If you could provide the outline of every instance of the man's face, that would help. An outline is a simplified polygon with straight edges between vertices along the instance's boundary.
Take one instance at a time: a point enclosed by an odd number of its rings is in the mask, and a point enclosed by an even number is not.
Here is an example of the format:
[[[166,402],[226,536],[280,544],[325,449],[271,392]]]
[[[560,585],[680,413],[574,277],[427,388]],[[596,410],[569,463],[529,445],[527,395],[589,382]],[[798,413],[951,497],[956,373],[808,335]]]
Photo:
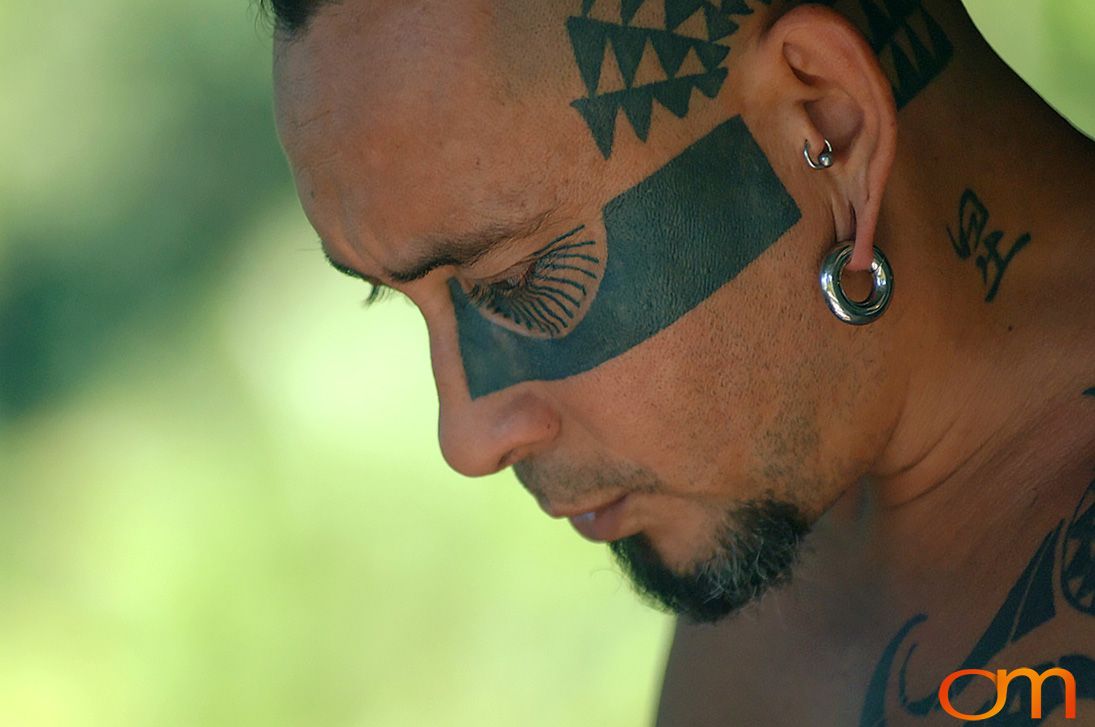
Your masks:
[[[439,442],[449,464],[468,476],[484,475],[510,466],[548,514],[571,516],[586,535],[611,545],[641,589],[682,613],[705,620],[722,616],[786,576],[807,526],[838,497],[859,465],[853,453],[840,454],[840,430],[850,424],[852,404],[826,383],[850,372],[849,355],[833,340],[814,283],[816,237],[805,222],[811,213],[787,187],[795,146],[750,120],[750,107],[727,89],[696,87],[687,114],[655,104],[644,142],[620,118],[609,150],[576,99],[594,97],[580,67],[574,23],[561,14],[555,32],[539,33],[522,54],[505,41],[486,41],[498,32],[491,10],[472,12],[445,4],[392,3],[390,8],[349,4],[326,7],[303,38],[279,45],[276,69],[278,124],[304,207],[334,263],[404,292],[426,317],[440,405]],[[633,85],[659,70],[640,67]],[[537,62],[560,70],[542,74]]]

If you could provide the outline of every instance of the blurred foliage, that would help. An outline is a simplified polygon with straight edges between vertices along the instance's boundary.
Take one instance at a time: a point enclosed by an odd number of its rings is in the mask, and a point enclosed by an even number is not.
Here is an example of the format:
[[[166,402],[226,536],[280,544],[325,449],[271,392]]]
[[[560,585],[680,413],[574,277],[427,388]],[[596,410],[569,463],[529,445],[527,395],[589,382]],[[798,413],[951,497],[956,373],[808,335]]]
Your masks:
[[[448,472],[436,450],[434,400],[423,325],[412,307],[392,302],[366,314],[355,303],[362,287],[329,272],[297,207],[270,120],[269,39],[244,4],[200,0],[182,4],[76,0],[65,5],[3,3],[0,10],[0,400],[0,724],[41,727],[89,725],[637,725],[652,714],[670,622],[636,602],[602,548],[583,543],[566,525],[545,519],[509,474],[470,482]],[[979,0],[970,5],[1016,67],[1081,128],[1095,129],[1093,7],[1087,0],[1007,3]]]
[[[1092,34],[1095,30],[1095,3],[1090,0],[964,0],[973,18],[1004,59],[1053,106],[1076,127],[1095,138],[1095,45],[1092,41]]]

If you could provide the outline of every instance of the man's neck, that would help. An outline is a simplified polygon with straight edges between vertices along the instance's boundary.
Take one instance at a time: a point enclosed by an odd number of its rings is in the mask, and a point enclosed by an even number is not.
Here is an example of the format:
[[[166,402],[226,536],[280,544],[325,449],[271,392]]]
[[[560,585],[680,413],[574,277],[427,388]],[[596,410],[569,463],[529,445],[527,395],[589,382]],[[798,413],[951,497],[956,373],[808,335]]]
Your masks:
[[[1095,472],[1095,398],[1084,393],[1095,384],[1095,258],[1090,252],[1095,236],[1095,144],[1071,128],[1001,62],[968,24],[952,21],[948,26],[957,47],[948,71],[900,113],[898,157],[884,203],[877,244],[889,254],[899,280],[889,338],[890,370],[902,372],[889,441],[871,469],[869,493],[873,508],[891,522],[934,524],[934,544],[943,547],[942,531],[969,542],[993,520],[1027,518],[1032,497],[1045,506],[1073,501],[1085,483],[1063,476],[1064,471],[1085,466]]]

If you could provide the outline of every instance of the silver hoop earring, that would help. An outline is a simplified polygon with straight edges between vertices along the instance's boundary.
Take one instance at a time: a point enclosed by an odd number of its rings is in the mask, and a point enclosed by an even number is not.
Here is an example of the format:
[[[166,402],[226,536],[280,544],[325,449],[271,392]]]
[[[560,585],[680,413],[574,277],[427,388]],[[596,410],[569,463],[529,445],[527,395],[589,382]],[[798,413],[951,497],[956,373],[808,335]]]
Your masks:
[[[830,142],[826,139],[824,142],[825,150],[818,155],[817,161],[813,160],[810,155],[810,145],[809,140],[806,140],[803,153],[806,162],[813,170],[823,170],[831,168],[834,162],[833,153],[833,149]]]
[[[864,325],[874,322],[884,313],[890,302],[893,291],[893,272],[887,259],[878,247],[873,247],[873,261],[871,266],[872,290],[866,301],[858,302],[849,299],[842,287],[841,278],[844,270],[851,258],[855,243],[844,243],[833,249],[826,257],[821,266],[820,277],[821,290],[832,313],[840,320],[851,325]]]

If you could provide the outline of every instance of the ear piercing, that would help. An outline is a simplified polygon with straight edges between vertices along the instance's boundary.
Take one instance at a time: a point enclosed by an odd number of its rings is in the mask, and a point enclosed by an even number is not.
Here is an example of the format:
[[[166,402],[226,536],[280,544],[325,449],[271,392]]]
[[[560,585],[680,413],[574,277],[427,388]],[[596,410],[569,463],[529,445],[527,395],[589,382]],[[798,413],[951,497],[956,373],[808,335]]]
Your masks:
[[[873,288],[865,301],[853,301],[845,291],[842,284],[842,275],[846,266],[850,262],[854,248],[854,242],[845,242],[838,245],[828,253],[822,263],[819,278],[821,290],[828,306],[835,317],[846,324],[857,326],[873,323],[886,311],[893,293],[893,272],[887,258],[877,246],[872,246],[873,258],[870,270]],[[825,138],[824,148],[815,161],[810,155],[810,140],[805,141],[803,153],[806,162],[812,170],[825,170],[831,168],[834,163],[832,144]]]
[[[816,161],[811,158],[810,153],[810,142],[806,139],[803,154],[806,162],[812,170],[822,170],[830,168],[834,164],[833,149],[827,138],[824,142],[825,150],[819,154]]]
[[[872,291],[865,301],[852,301],[842,287],[842,274],[852,255],[854,244],[849,242],[838,245],[828,254],[822,264],[819,277],[820,286],[824,297],[832,313],[842,322],[852,325],[864,325],[874,322],[884,313],[890,302],[893,291],[893,273],[887,258],[877,246],[873,247],[873,259],[870,271],[872,279]]]

